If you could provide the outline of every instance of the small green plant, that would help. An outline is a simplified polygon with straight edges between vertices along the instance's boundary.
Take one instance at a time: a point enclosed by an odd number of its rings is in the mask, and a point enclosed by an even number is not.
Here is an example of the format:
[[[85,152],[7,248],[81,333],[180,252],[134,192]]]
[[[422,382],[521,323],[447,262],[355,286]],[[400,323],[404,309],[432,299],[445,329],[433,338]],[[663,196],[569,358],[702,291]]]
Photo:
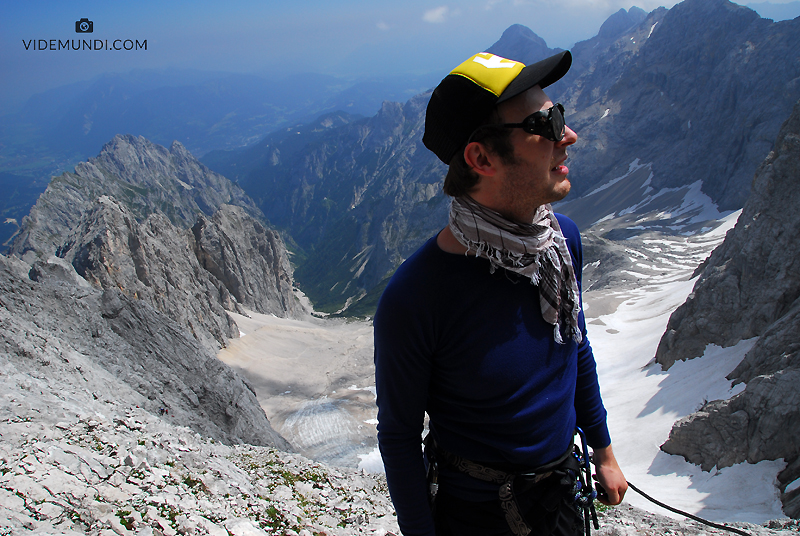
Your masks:
[[[133,530],[134,520],[131,516],[132,511],[128,510],[119,510],[115,513],[120,519],[120,523],[128,530]]]
[[[594,505],[596,512],[600,513],[604,513],[612,509],[613,509],[613,507],[602,503],[596,500],[595,499],[594,504]]]
[[[205,484],[199,479],[195,478],[190,475],[186,475],[183,479],[183,483],[187,486],[191,488],[200,487],[205,490]]]

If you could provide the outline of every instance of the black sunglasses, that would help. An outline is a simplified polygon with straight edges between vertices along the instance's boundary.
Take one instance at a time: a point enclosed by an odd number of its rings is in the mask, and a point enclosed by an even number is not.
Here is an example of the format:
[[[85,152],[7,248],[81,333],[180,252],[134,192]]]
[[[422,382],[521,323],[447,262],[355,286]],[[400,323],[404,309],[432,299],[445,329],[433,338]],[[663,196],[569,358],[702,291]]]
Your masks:
[[[529,134],[539,135],[551,141],[559,142],[565,137],[565,130],[564,109],[561,103],[557,103],[548,109],[536,112],[528,116],[520,123],[509,123],[498,125],[507,128],[521,128]]]

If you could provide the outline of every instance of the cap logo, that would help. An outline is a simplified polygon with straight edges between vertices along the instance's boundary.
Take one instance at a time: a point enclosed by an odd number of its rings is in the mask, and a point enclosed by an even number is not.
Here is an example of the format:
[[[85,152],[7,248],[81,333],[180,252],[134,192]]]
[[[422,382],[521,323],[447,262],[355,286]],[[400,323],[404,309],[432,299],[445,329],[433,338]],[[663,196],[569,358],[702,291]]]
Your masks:
[[[526,65],[488,53],[480,53],[473,56],[453,70],[451,74],[463,76],[499,97],[506,88],[517,76]]]
[[[487,58],[479,55],[474,56],[472,61],[490,69],[505,68],[514,68],[516,62],[499,57],[500,56],[491,55]]]

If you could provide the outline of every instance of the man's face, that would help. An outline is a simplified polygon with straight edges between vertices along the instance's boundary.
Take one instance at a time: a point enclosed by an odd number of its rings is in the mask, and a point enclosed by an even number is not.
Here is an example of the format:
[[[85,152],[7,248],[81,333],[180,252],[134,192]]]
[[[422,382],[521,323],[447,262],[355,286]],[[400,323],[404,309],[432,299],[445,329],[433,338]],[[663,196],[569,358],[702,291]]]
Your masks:
[[[520,128],[513,128],[510,137],[514,149],[513,158],[501,162],[499,167],[502,174],[500,198],[505,206],[500,212],[519,221],[529,222],[538,206],[561,200],[569,193],[571,185],[567,175],[569,170],[564,164],[567,157],[567,147],[577,141],[577,136],[567,125],[564,138],[559,142],[553,142],[541,136],[529,134]],[[549,109],[553,104],[541,88],[535,86],[527,91],[499,105],[498,110],[503,122],[512,123],[522,122],[527,116],[537,111]]]

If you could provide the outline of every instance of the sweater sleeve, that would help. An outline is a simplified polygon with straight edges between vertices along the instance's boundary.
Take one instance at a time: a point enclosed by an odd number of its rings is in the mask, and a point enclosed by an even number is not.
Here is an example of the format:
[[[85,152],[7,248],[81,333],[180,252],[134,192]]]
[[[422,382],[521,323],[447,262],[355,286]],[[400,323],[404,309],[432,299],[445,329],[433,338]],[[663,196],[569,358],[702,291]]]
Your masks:
[[[422,452],[421,439],[430,378],[431,348],[425,325],[420,316],[427,313],[415,303],[413,297],[421,295],[413,285],[404,285],[396,280],[390,283],[380,301],[374,320],[376,382],[378,411],[378,442],[384,464],[389,491],[395,508],[400,529],[405,536],[435,536],[432,514],[428,504],[425,468]]]
[[[583,335],[583,339],[578,348],[578,369],[575,398],[576,423],[586,433],[588,443],[594,448],[603,448],[610,444],[611,440],[607,425],[607,413],[601,397],[594,355],[588,338],[582,300],[582,247],[579,230],[571,220],[559,215],[559,223],[566,238],[571,254],[579,291],[581,310],[579,314],[579,327]]]

